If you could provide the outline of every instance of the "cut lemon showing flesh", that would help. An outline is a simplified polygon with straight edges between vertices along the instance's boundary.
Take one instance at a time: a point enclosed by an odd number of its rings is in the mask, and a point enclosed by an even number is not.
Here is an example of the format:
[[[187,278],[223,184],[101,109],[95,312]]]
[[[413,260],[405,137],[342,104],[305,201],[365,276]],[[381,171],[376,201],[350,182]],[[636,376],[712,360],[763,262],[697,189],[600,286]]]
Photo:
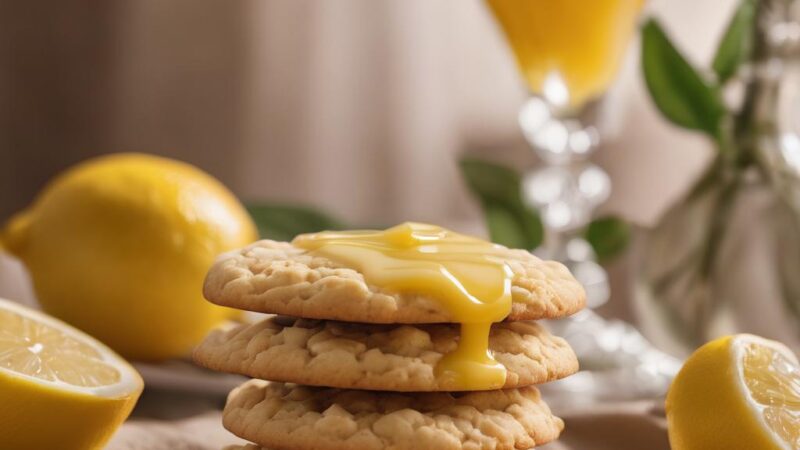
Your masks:
[[[795,355],[783,344],[755,336],[743,334],[721,338],[704,345],[689,358],[675,379],[667,396],[666,405],[670,443],[673,450],[717,449],[734,450],[800,450],[800,366]]]
[[[0,450],[86,450],[102,448],[118,427],[130,414],[143,388],[141,377],[129,364],[104,345],[87,335],[56,319],[0,298]]]

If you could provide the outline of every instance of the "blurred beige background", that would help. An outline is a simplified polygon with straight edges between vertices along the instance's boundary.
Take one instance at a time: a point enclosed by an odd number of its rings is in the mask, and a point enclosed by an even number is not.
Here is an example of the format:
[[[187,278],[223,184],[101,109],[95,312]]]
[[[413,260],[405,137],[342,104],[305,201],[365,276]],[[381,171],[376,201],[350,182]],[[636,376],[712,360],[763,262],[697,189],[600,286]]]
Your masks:
[[[244,199],[304,203],[322,207],[354,223],[385,223],[408,219],[453,223],[477,220],[477,210],[464,193],[454,162],[458,153],[479,151],[522,168],[534,163],[516,127],[516,112],[525,95],[508,50],[482,2],[475,0],[275,0],[224,2],[205,0],[1,1],[0,9],[0,221],[28,203],[45,181],[63,168],[94,154],[117,151],[145,151],[187,160],[218,176]],[[610,172],[616,186],[608,207],[640,223],[649,223],[679,193],[709,154],[704,140],[664,124],[650,104],[639,77],[637,43],[607,101],[603,128],[607,138],[597,160]],[[729,0],[667,0],[648,3],[649,12],[661,17],[693,60],[707,62],[733,2]]]

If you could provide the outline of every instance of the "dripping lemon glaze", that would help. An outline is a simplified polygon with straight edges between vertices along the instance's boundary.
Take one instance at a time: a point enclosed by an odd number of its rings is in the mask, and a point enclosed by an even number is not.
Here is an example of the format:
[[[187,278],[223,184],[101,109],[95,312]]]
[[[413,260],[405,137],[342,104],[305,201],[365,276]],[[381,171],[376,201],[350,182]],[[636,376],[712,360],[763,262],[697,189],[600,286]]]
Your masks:
[[[499,247],[489,242],[456,233],[436,226],[417,223],[404,223],[383,231],[364,230],[360,231],[326,232],[301,235],[294,239],[293,245],[359,270],[368,283],[396,292],[421,294],[437,300],[461,325],[460,341],[457,349],[443,358],[436,367],[436,374],[441,385],[449,390],[479,390],[500,388],[505,384],[506,369],[494,359],[488,348],[488,341],[491,325],[506,318],[511,310],[511,270],[499,256]]]

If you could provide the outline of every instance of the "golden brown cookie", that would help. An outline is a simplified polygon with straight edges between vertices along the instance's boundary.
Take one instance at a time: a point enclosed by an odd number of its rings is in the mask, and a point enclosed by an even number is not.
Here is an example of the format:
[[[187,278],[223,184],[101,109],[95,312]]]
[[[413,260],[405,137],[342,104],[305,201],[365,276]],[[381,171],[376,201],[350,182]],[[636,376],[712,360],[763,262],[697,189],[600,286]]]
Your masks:
[[[247,310],[309,318],[368,323],[425,323],[458,322],[435,298],[411,293],[399,293],[366,283],[361,273],[324,257],[315,256],[288,243],[262,240],[240,250],[221,255],[210,270],[205,281],[204,292],[207,299],[220,305]],[[580,310],[585,305],[585,291],[565,266],[555,261],[544,261],[526,251],[505,249],[503,257],[513,272],[512,289],[512,308],[508,320],[529,320],[564,317]]]
[[[288,384],[251,380],[233,391],[229,396],[223,415],[223,426],[236,435],[261,446],[289,450],[381,450],[385,449],[406,450],[432,449],[445,450],[478,449],[527,449],[556,439],[563,428],[563,421],[553,415],[535,387],[458,394],[440,393],[403,394],[307,387]]]
[[[245,375],[255,378],[317,386],[406,392],[448,390],[435,375],[435,366],[444,355],[455,350],[459,340],[459,326],[454,324],[404,325],[373,325],[302,319],[278,316],[250,325],[242,325],[230,330],[212,332],[194,352],[194,359],[199,364],[214,370]],[[578,370],[577,358],[565,340],[550,334],[535,322],[504,322],[493,325],[489,345],[496,360],[507,368],[505,388],[518,387],[543,383],[568,376]]]

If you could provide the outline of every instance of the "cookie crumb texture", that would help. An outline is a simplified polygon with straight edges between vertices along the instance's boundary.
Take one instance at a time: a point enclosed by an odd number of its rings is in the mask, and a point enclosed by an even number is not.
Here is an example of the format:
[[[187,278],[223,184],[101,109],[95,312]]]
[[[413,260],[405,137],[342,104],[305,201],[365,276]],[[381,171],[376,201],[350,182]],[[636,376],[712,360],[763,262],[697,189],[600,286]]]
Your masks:
[[[251,380],[233,391],[229,396],[223,415],[223,425],[237,436],[265,447],[293,450],[377,450],[382,449],[407,450],[438,449],[444,450],[479,449],[527,449],[556,439],[563,428],[563,421],[553,415],[535,387],[459,394],[439,393],[398,394],[308,387],[288,384]]]
[[[204,296],[214,303],[239,309],[309,318],[371,323],[426,323],[455,322],[454,318],[433,298],[411,293],[397,293],[366,283],[361,273],[323,257],[315,256],[288,243],[262,240],[240,250],[220,255],[208,274],[204,288]],[[514,273],[512,284],[512,309],[509,320],[529,320],[564,317],[580,310],[585,305],[585,292],[565,266],[555,261],[544,261],[526,251],[506,249],[505,260]]]
[[[215,331],[195,350],[194,358],[197,363],[213,370],[246,375],[255,378],[317,386],[394,391],[438,391],[447,389],[439,385],[435,372],[436,365],[443,356],[455,350],[459,337],[459,325],[449,324],[417,325],[370,325],[303,319],[279,316],[250,325],[242,325],[227,331]],[[539,384],[568,376],[578,371],[578,361],[571,347],[561,338],[550,335],[543,327],[532,322],[504,322],[493,325],[489,346],[497,360],[507,368],[506,388]]]

